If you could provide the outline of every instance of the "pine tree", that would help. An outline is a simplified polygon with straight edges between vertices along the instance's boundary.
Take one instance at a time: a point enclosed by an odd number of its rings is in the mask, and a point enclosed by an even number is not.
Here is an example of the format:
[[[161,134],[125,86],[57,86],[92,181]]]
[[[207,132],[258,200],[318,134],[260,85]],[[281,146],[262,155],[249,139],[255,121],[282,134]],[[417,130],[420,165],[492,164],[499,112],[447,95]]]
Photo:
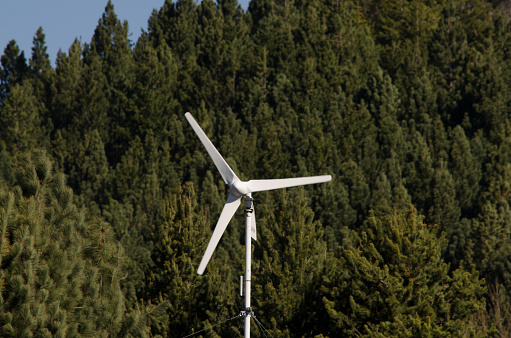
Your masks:
[[[192,184],[188,183],[169,196],[161,210],[153,228],[153,238],[155,245],[152,256],[155,265],[147,271],[147,299],[154,303],[168,301],[170,306],[167,312],[169,320],[160,323],[152,327],[152,332],[171,337],[178,336],[203,329],[235,315],[240,310],[233,307],[234,303],[232,298],[237,292],[233,289],[233,285],[237,285],[237,277],[229,276],[225,268],[221,268],[214,262],[219,260],[220,251],[216,249],[214,258],[209,263],[204,276],[199,276],[196,271],[199,262],[203,254],[211,233],[209,229],[208,219],[197,202],[197,197]],[[214,331],[225,336],[228,332],[233,333],[229,324],[214,329]]]
[[[19,48],[15,40],[11,40],[5,48],[4,53],[1,57],[0,60],[2,67],[0,70],[0,102],[1,104],[12,87],[17,84],[22,84],[23,80],[27,77],[28,68],[25,56],[23,51],[20,52]]]
[[[150,255],[153,244],[150,239],[151,235],[151,226],[155,219],[156,213],[161,203],[162,194],[158,178],[156,156],[153,142],[150,147],[146,147],[138,136],[130,143],[128,151],[122,157],[115,170],[111,172],[111,181],[110,199],[103,204],[102,209],[104,217],[112,224],[116,232],[117,237],[122,243],[129,259],[126,267],[129,272],[129,276],[124,290],[131,301],[138,299],[144,292],[145,285],[144,280],[145,270],[153,264]]]
[[[391,75],[395,76],[404,73],[402,79],[406,81],[406,76],[416,71],[420,70],[427,61],[427,50],[428,44],[436,27],[439,14],[441,8],[436,1],[405,1],[395,2],[383,0],[379,1],[369,1],[366,6],[371,10],[370,14],[373,25],[373,33],[381,51],[382,61],[383,66],[390,71]],[[375,9],[380,7],[380,11]]]
[[[133,80],[133,69],[134,65],[133,56],[128,38],[128,25],[127,20],[121,23],[116,14],[112,2],[109,0],[95,30],[90,46],[86,46],[83,61],[95,70],[90,73],[93,87],[85,93],[97,93],[104,102],[91,117],[96,119],[95,123],[100,123],[100,126],[92,126],[99,130],[101,136],[105,143],[105,150],[110,163],[116,164],[127,149],[127,144],[131,138],[129,127],[129,119],[127,115],[128,105],[128,93],[130,93]],[[100,101],[96,98],[89,98],[90,102]]]
[[[414,206],[420,211],[426,213],[431,204],[432,193],[431,188],[431,183],[434,175],[433,162],[429,148],[420,132],[415,130],[415,125],[412,121],[408,134],[407,147],[408,147],[403,172],[403,182],[411,197]]]
[[[42,28],[39,28],[36,33],[33,39],[32,55],[29,61],[30,84],[32,84],[33,94],[37,100],[38,109],[40,118],[42,133],[43,131],[45,146],[48,147],[49,135],[53,128],[50,115],[50,110],[52,99],[55,93],[54,81],[55,79],[55,71],[51,66],[44,35]]]
[[[510,290],[511,280],[511,269],[507,257],[509,257],[511,248],[509,241],[511,234],[510,222],[511,218],[511,211],[508,204],[504,202],[494,204],[487,202],[482,206],[482,210],[477,219],[473,220],[471,227],[470,238],[468,248],[465,250],[467,258],[465,264],[473,264],[478,267],[484,277],[489,281],[497,281],[505,286],[506,290]]]
[[[392,211],[393,207],[392,200],[392,189],[389,181],[383,171],[376,179],[375,186],[373,190],[370,205],[372,211],[377,215],[384,215],[388,214]]]
[[[367,221],[367,228],[359,233],[354,233],[354,245],[342,251],[340,268],[327,272],[322,290],[326,314],[330,319],[329,335],[394,336],[461,335],[472,314],[484,309],[484,281],[478,277],[477,271],[469,272],[459,269],[449,274],[449,267],[441,258],[441,249],[445,240],[436,236],[436,228],[427,226],[413,208],[402,212],[395,212],[387,216],[377,217],[373,215]]]
[[[482,171],[481,164],[477,158],[472,153],[471,145],[464,132],[460,126],[456,126],[453,130],[450,169],[455,180],[455,187],[458,200],[464,214],[470,217],[474,212],[475,203],[479,194]]]
[[[84,102],[78,98],[84,96],[83,89],[84,82],[83,77],[85,70],[82,59],[83,47],[76,39],[69,49],[68,55],[60,50],[57,56],[55,87],[56,94],[52,99],[50,110],[52,111],[51,118],[51,122],[55,129],[53,136],[55,139],[58,130],[65,134],[65,130],[72,126],[74,119],[74,114],[78,114],[82,110],[80,104]],[[60,158],[63,154],[54,154],[55,158]],[[63,165],[61,162],[59,165]]]
[[[379,132],[378,139],[378,143],[380,148],[379,153],[382,158],[388,158],[392,152],[402,158],[404,154],[404,136],[398,121],[400,114],[400,102],[398,89],[393,85],[390,76],[384,76],[382,70],[373,78],[371,100],[369,103],[369,108],[377,126]]]
[[[277,195],[274,210],[267,208],[258,208],[258,226],[259,236],[254,252],[252,284],[253,285],[252,298],[253,305],[256,316],[274,337],[303,336],[310,336],[309,330],[315,324],[308,319],[318,310],[308,305],[307,301],[316,288],[326,255],[326,244],[323,239],[323,231],[320,223],[314,220],[314,214],[307,204],[303,188],[291,195],[284,190],[273,193]]]
[[[142,317],[145,313],[139,312],[126,313],[124,297],[120,289],[121,281],[124,277],[124,256],[122,248],[114,239],[112,230],[108,224],[99,220],[91,220],[73,204],[73,192],[65,185],[63,175],[54,172],[50,161],[44,152],[35,152],[22,159],[16,173],[17,186],[9,191],[2,189],[0,196],[0,235],[1,285],[0,289],[1,335],[6,337],[23,336],[77,336],[86,335],[107,336],[117,335],[122,330],[127,333],[136,332],[136,325],[132,325],[125,319],[134,316]]]
[[[73,134],[79,132],[83,133],[97,130],[99,135],[105,144],[115,137],[112,132],[112,128],[121,128],[124,121],[120,119],[116,119],[109,115],[110,102],[114,101],[109,95],[115,86],[111,84],[105,72],[104,62],[97,54],[92,54],[83,59],[83,66],[81,80],[80,96],[77,99],[77,111],[74,113],[69,132]],[[110,155],[112,163],[116,157]],[[124,140],[117,136],[119,142]],[[84,48],[88,48],[85,44]]]
[[[470,124],[476,123],[474,131],[486,124],[491,122],[493,118],[483,117],[474,111],[481,103],[480,91],[487,86],[482,83],[492,83],[489,90],[500,89],[504,84],[493,76],[492,72],[500,66],[494,63],[490,66],[486,57],[482,57],[485,52],[493,50],[492,41],[492,25],[491,5],[484,1],[477,1],[469,3],[465,0],[445,2],[439,17],[439,28],[435,32],[434,37],[431,41],[430,55],[433,72],[437,84],[436,91],[438,93],[439,109],[446,124],[452,125],[461,124],[463,120],[468,118]],[[499,113],[495,111],[489,116]],[[501,97],[494,97],[500,101]]]
[[[250,3],[248,11],[250,12],[253,21],[252,32],[256,45],[262,47],[267,47],[268,55],[269,68],[277,70],[272,76],[274,79],[279,73],[288,76],[295,73],[296,69],[296,62],[297,48],[296,48],[293,34],[296,28],[297,20],[299,20],[298,12],[292,1],[279,1],[255,0]]]
[[[33,75],[31,76],[36,76],[41,73],[48,71],[51,66],[48,53],[47,52],[47,47],[45,41],[45,35],[43,31],[42,27],[39,27],[33,39],[32,55],[29,63],[30,69]]]
[[[79,144],[76,150],[74,149],[68,162],[69,172],[68,182],[84,205],[89,205],[89,210],[94,209],[94,204],[99,205],[105,204],[108,200],[109,181],[109,168],[104,149],[104,144],[96,128],[93,131],[84,135],[84,139]]]
[[[436,168],[431,184],[432,188],[432,197],[431,206],[429,210],[428,218],[430,222],[439,225],[442,231],[448,231],[453,228],[454,225],[458,223],[461,215],[461,211],[459,205],[459,203],[456,199],[456,193],[454,180],[448,169],[441,164],[439,168]]]
[[[12,86],[0,109],[0,137],[5,143],[7,150],[12,154],[25,150],[30,150],[42,145],[43,133],[41,129],[41,123],[36,96],[35,98],[33,94],[33,89],[30,83],[26,82],[24,85],[16,84]]]
[[[370,189],[365,175],[362,169],[352,160],[349,160],[345,163],[343,163],[340,171],[342,174],[337,177],[347,188],[351,207],[357,212],[357,218],[355,224],[359,224],[364,219],[367,212],[370,199]],[[342,224],[346,226],[350,224]]]
[[[175,93],[178,86],[177,80],[178,68],[177,60],[173,55],[169,47],[165,43],[156,47],[152,46],[147,36],[143,35],[138,41],[134,49],[134,61],[136,65],[134,83],[130,97],[129,107],[127,113],[129,117],[129,126],[131,131],[131,135],[137,135],[143,138],[150,130],[156,135],[163,137],[169,131],[175,112],[180,110],[178,102],[175,98]]]
[[[322,225],[327,246],[325,280],[312,280],[315,290],[300,298],[303,308],[287,298],[282,304],[272,301],[275,308],[289,310],[285,317],[274,316],[281,327],[269,323],[276,335],[340,335],[321,297],[332,300],[345,277],[346,248],[358,246],[362,237],[356,230],[367,229],[369,208],[379,221],[413,203],[429,223],[436,223],[448,239],[441,241],[442,258],[450,264],[448,276],[472,290],[466,273],[454,276],[459,267],[470,270],[475,266],[491,283],[499,283],[510,297],[509,249],[511,134],[510,130],[511,36],[509,17],[498,1],[471,0],[435,1],[356,1],[252,0],[246,14],[235,0],[202,1],[169,0],[151,15],[148,27],[134,47],[128,36],[128,24],[117,17],[112,1],[108,2],[89,43],[75,41],[66,52],[59,52],[54,71],[48,57],[42,28],[36,31],[29,61],[12,40],[2,54],[0,72],[0,185],[4,196],[16,183],[14,172],[24,152],[37,148],[48,148],[58,170],[66,174],[83,227],[96,230],[82,236],[97,246],[104,222],[113,226],[103,235],[113,239],[108,246],[118,240],[124,248],[121,289],[125,298],[122,324],[115,319],[110,332],[119,335],[143,335],[148,325],[156,332],[178,334],[167,324],[153,324],[166,307],[157,295],[147,296],[146,279],[154,263],[151,257],[165,257],[163,245],[150,257],[158,240],[151,233],[180,221],[162,210],[163,197],[184,193],[180,182],[193,181],[203,208],[190,214],[206,213],[211,220],[217,220],[227,188],[181,113],[192,111],[225,158],[242,179],[283,177],[331,173],[335,179],[329,184],[310,189],[310,207]],[[224,304],[236,314],[240,307],[213,284],[225,277],[227,285],[237,285],[237,276],[242,269],[238,252],[242,247],[242,219],[235,216],[212,262],[211,284],[194,280],[200,298],[211,288],[213,297],[204,297],[203,309]],[[92,331],[65,328],[71,316],[61,302],[49,316],[43,305],[29,308],[41,323],[56,318],[50,334]],[[16,268],[27,270],[23,280],[31,300],[30,264],[37,267],[40,241],[22,238],[24,254]],[[220,319],[216,313],[193,315],[184,304],[181,327],[202,328]],[[11,215],[31,220],[36,201],[32,197],[19,197],[13,187],[15,207]],[[263,217],[285,219],[273,194],[257,195]],[[358,328],[367,334],[407,334],[395,322]],[[434,335],[438,321],[427,324],[410,314],[405,320]],[[39,191],[35,179],[26,178],[28,190]],[[231,335],[231,324],[210,334]],[[170,292],[176,304],[189,298]],[[310,320],[303,317],[305,307],[313,314]],[[494,314],[491,295],[488,318]],[[22,324],[16,324],[16,334],[22,334]],[[45,196],[40,203],[57,203]],[[28,316],[25,333],[33,327]],[[102,289],[92,282],[87,290]],[[10,320],[21,323],[19,312]],[[276,239],[268,237],[273,251]],[[497,317],[495,326],[506,327]],[[155,309],[148,300],[162,305]],[[262,303],[265,315],[271,311]],[[187,282],[178,282],[182,291]],[[460,332],[449,328],[453,336]]]
[[[250,27],[248,17],[244,12],[237,0],[221,0],[217,1],[219,10],[222,14],[223,20],[223,31],[222,33],[225,52],[223,60],[222,74],[225,94],[226,98],[230,98],[226,102],[232,110],[237,111],[244,106],[239,103],[246,97],[248,89],[248,80],[250,75],[248,71],[250,65],[253,61],[250,52],[251,42],[249,34]]]
[[[13,164],[8,152],[5,150],[4,146],[0,141],[0,150],[1,148],[0,155],[0,187],[7,187],[11,186],[14,182],[14,175]]]

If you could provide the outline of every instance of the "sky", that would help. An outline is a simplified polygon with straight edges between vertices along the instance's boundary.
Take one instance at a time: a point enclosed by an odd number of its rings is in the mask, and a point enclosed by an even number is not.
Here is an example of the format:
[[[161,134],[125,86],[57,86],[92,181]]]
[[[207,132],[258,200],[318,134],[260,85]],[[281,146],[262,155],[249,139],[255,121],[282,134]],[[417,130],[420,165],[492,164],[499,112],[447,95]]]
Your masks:
[[[2,8],[0,12],[0,55],[4,55],[4,50],[10,40],[15,39],[20,49],[24,51],[26,59],[30,59],[33,38],[39,27],[43,28],[48,53],[53,66],[55,66],[56,55],[59,49],[67,53],[76,37],[83,42],[90,42],[97,24],[103,13],[108,0],[2,0]],[[147,22],[153,10],[161,8],[166,0],[113,0],[114,10],[121,22],[127,19],[129,28],[130,40],[136,41],[140,35],[142,29],[147,31]],[[246,11],[249,0],[237,0]]]

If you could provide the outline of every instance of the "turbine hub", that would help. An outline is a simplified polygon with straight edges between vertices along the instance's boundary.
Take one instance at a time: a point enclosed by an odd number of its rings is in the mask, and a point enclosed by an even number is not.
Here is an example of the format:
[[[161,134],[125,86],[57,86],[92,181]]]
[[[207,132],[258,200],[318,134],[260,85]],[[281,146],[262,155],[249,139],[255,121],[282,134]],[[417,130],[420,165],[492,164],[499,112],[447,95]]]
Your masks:
[[[240,196],[238,197],[244,196],[250,193],[247,182],[244,182],[238,179],[232,183],[231,188],[230,186],[232,193],[236,196]]]

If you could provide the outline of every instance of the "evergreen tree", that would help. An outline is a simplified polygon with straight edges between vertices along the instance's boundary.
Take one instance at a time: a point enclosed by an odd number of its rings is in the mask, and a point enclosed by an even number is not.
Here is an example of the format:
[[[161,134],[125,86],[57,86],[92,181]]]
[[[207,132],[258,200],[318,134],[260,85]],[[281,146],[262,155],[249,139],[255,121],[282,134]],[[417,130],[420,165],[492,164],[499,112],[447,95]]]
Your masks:
[[[420,70],[427,61],[427,50],[428,44],[436,27],[441,6],[439,6],[437,1],[403,1],[397,2],[383,0],[379,1],[368,1],[366,4],[370,11],[367,15],[371,16],[373,27],[373,33],[381,51],[382,61],[384,67],[390,71],[392,75],[402,73],[408,75],[415,71]]]
[[[359,233],[354,233],[354,245],[341,252],[341,267],[326,273],[322,290],[326,314],[330,320],[329,335],[394,336],[461,335],[472,315],[484,308],[484,280],[480,279],[476,271],[468,272],[458,268],[450,276],[449,267],[441,258],[441,249],[445,240],[436,236],[436,228],[425,225],[414,209],[411,209],[381,217],[372,216],[368,219],[367,228]]]
[[[511,212],[507,203],[502,203],[492,204],[487,202],[482,207],[482,211],[477,219],[473,220],[468,248],[465,250],[467,258],[465,262],[477,266],[481,273],[487,280],[496,281],[503,284],[508,292],[511,284],[511,267],[507,258],[509,257],[511,248],[509,244],[509,239],[511,235],[510,223],[511,217]]]
[[[431,204],[432,193],[431,188],[431,183],[434,175],[433,162],[429,148],[421,134],[415,130],[415,125],[412,121],[408,134],[409,140],[407,140],[408,148],[403,173],[403,182],[412,198],[413,205],[420,211],[426,213]]]
[[[253,20],[252,33],[253,37],[257,46],[265,47],[268,52],[268,68],[276,71],[271,75],[273,78],[281,73],[288,76],[295,73],[296,69],[296,64],[297,48],[296,48],[293,34],[297,26],[298,13],[293,1],[281,1],[255,0],[249,4],[248,12],[249,11]]]
[[[177,80],[178,87],[176,96],[183,107],[187,107],[186,110],[191,110],[198,107],[203,99],[197,88],[197,84],[195,80],[200,74],[201,69],[198,63],[196,42],[197,34],[197,6],[193,0],[179,0],[175,2],[167,0],[159,11],[154,11],[149,21],[148,33],[150,40],[155,47],[165,44],[169,46],[180,67]]]
[[[54,85],[55,73],[51,65],[45,41],[45,35],[43,32],[42,28],[39,28],[36,33],[33,39],[32,55],[29,61],[30,75],[30,82],[32,85],[34,95],[37,100],[38,109],[45,143],[49,142],[49,134],[53,128],[50,115],[50,109],[53,96],[56,94]],[[46,143],[44,147],[49,147]]]
[[[0,70],[0,106],[13,86],[17,84],[21,84],[27,75],[28,68],[25,56],[23,51],[20,52],[19,48],[15,40],[11,40],[5,48],[4,53],[0,58],[0,60],[2,67]]]
[[[356,223],[350,225],[352,226],[359,223],[364,219],[367,212],[370,199],[370,189],[363,171],[354,161],[350,160],[343,164],[340,171],[342,174],[338,178],[347,188],[349,195],[351,207],[357,212],[357,216]],[[346,226],[351,224],[342,224]]]
[[[109,0],[95,30],[90,46],[86,46],[84,61],[94,70],[91,74],[93,88],[86,93],[97,93],[104,102],[98,108],[96,113],[91,116],[96,122],[108,126],[102,128],[103,132],[97,127],[105,143],[105,150],[110,163],[116,164],[126,149],[127,144],[131,138],[128,127],[130,119],[127,115],[128,99],[133,80],[133,55],[128,38],[128,24],[125,20],[122,24],[115,14],[113,3]],[[96,98],[91,97],[88,102],[100,101]]]
[[[33,39],[32,55],[29,63],[30,69],[33,75],[31,76],[36,76],[49,70],[51,66],[48,53],[47,52],[47,47],[45,41],[45,35],[43,31],[42,27],[39,27]]]
[[[273,336],[277,337],[300,336],[309,336],[311,327],[315,324],[309,321],[309,317],[318,309],[308,305],[307,301],[315,290],[322,270],[326,254],[326,243],[322,240],[323,234],[320,223],[314,220],[314,214],[307,204],[303,187],[299,192],[292,195],[283,190],[276,193],[275,210],[271,211],[266,208],[259,208],[258,225],[259,236],[254,252],[252,286],[253,306],[257,317]]]
[[[135,73],[134,85],[129,99],[130,101],[128,110],[131,134],[143,137],[150,131],[161,138],[166,137],[174,118],[171,118],[181,109],[178,102],[174,97],[176,91],[178,86],[177,82],[178,64],[170,49],[166,44],[160,45],[156,47],[152,47],[147,36],[143,35],[139,40],[134,49],[134,55],[136,67],[134,71]]]
[[[8,152],[3,148],[0,152],[0,188],[5,188],[11,186],[14,182],[14,172],[11,159]],[[0,142],[0,149],[3,146]]]
[[[451,229],[459,220],[461,213],[458,201],[456,199],[455,185],[452,176],[448,170],[441,165],[440,167],[436,169],[433,179],[431,183],[433,196],[432,197],[432,204],[430,208],[428,217],[431,222],[440,226],[441,230]]]
[[[74,120],[74,115],[81,111],[80,104],[84,102],[79,99],[83,94],[83,76],[85,72],[82,58],[83,46],[79,41],[75,40],[69,49],[68,55],[60,50],[57,56],[55,87],[56,95],[52,98],[51,107],[52,112],[50,117],[55,128],[52,135],[52,140],[58,137],[58,130],[66,137],[66,129],[70,128]],[[60,158],[63,154],[54,154],[55,158]],[[70,136],[68,140],[73,140]],[[63,166],[63,163],[58,164]]]
[[[91,132],[84,135],[83,143],[81,141],[78,147],[71,153],[71,157],[68,162],[69,170],[69,185],[73,187],[75,192],[83,202],[83,205],[88,205],[90,212],[94,208],[93,204],[100,205],[104,204],[108,201],[109,179],[109,168],[104,149],[104,144],[96,129]]]
[[[376,122],[379,134],[377,139],[379,147],[378,155],[382,158],[388,158],[392,153],[400,157],[400,159],[404,157],[405,146],[404,136],[398,119],[401,115],[400,110],[400,102],[398,89],[392,83],[390,76],[384,76],[382,69],[373,80],[371,98],[369,106],[372,114]]]
[[[491,122],[491,118],[483,122],[474,109],[480,104],[480,90],[485,87],[480,81],[488,83],[494,82],[491,87],[496,89],[503,85],[495,82],[495,78],[489,79],[492,75],[491,69],[495,69],[495,64],[488,66],[488,59],[481,57],[485,50],[492,50],[492,35],[491,30],[492,24],[491,5],[484,1],[476,1],[470,4],[465,0],[446,2],[440,14],[439,26],[431,43],[431,65],[434,71],[437,84],[436,89],[438,95],[440,111],[445,122],[450,125],[461,124],[466,117],[471,124],[476,122],[475,131],[487,122]]]
[[[120,283],[124,276],[123,266],[124,256],[122,248],[114,239],[112,229],[105,222],[88,220],[83,212],[74,205],[72,190],[65,186],[63,174],[54,173],[50,160],[43,152],[35,152],[24,158],[17,170],[16,178],[18,186],[9,191],[2,189],[0,200],[1,284],[0,294],[1,320],[1,335],[6,337],[23,336],[79,336],[83,335],[112,336],[121,332],[145,334],[144,329],[139,330],[125,318],[136,316],[141,317],[142,312],[126,313],[124,297],[120,289]]]
[[[40,126],[41,122],[38,108],[37,99],[33,94],[33,88],[29,82],[23,85],[17,84],[12,86],[0,109],[0,137],[5,143],[7,150],[12,154],[28,149],[32,149],[41,145],[43,134]]]
[[[377,178],[375,183],[375,187],[373,190],[373,195],[371,199],[370,206],[373,211],[376,215],[384,215],[388,214],[392,211],[393,207],[392,202],[392,189],[389,181],[383,171]]]
[[[456,126],[453,130],[453,137],[451,153],[451,171],[455,180],[456,198],[459,202],[460,206],[466,215],[470,217],[475,211],[474,209],[477,198],[479,194],[481,177],[481,164],[477,158],[472,153],[470,142],[467,138],[463,130],[460,126]]]
[[[237,293],[233,289],[233,285],[237,285],[237,277],[227,275],[225,269],[220,267],[214,262],[218,260],[219,250],[215,250],[215,256],[208,266],[204,276],[199,276],[196,271],[199,262],[203,254],[211,233],[209,229],[208,219],[197,203],[197,197],[192,184],[187,183],[170,196],[161,210],[153,228],[153,238],[155,245],[152,255],[154,266],[147,271],[147,297],[154,303],[168,301],[170,305],[167,311],[169,319],[152,327],[152,332],[171,337],[178,336],[200,330],[227,318],[232,317],[240,310],[233,307],[234,303],[232,296]],[[233,331],[227,324],[214,330],[224,336]]]
[[[135,300],[143,294],[145,286],[144,279],[144,274],[147,268],[152,265],[150,254],[152,248],[151,235],[151,226],[154,221],[156,212],[160,205],[161,194],[157,174],[153,168],[158,164],[150,157],[151,149],[146,149],[140,139],[136,137],[130,144],[128,151],[124,154],[113,173],[111,193],[111,199],[103,206],[103,214],[114,226],[117,236],[126,249],[126,253],[129,258],[127,265],[129,273],[125,289],[130,300]]]
[[[124,248],[121,289],[125,298],[121,318],[105,334],[143,335],[149,324],[155,333],[177,334],[171,324],[156,325],[153,321],[167,304],[146,288],[154,258],[165,256],[163,244],[153,253],[156,230],[180,221],[162,209],[163,197],[184,193],[180,182],[192,181],[203,209],[201,213],[216,221],[226,193],[226,187],[182,115],[191,110],[240,178],[273,178],[331,173],[335,178],[330,184],[304,190],[315,218],[322,222],[326,244],[324,281],[313,280],[301,299],[269,302],[274,308],[289,311],[280,317],[261,302],[261,319],[268,320],[275,335],[340,335],[320,296],[336,294],[343,282],[348,247],[356,247],[362,238],[359,230],[368,228],[369,208],[380,221],[413,203],[430,224],[436,223],[448,239],[438,242],[443,260],[450,262],[448,286],[456,278],[473,291],[457,268],[473,269],[505,291],[497,303],[490,293],[488,311],[474,317],[474,324],[505,330],[506,325],[493,304],[505,304],[510,295],[509,240],[511,161],[510,139],[511,24],[501,1],[469,0],[435,1],[390,1],[252,0],[246,13],[234,0],[167,0],[149,19],[148,26],[134,46],[128,35],[128,23],[118,19],[112,1],[108,2],[89,43],[75,41],[66,52],[59,52],[54,70],[48,57],[42,28],[34,34],[31,58],[27,60],[14,41],[10,41],[0,58],[0,185],[4,196],[16,183],[14,172],[24,153],[36,148],[46,148],[55,161],[55,167],[66,176],[85,228],[97,229],[106,222],[113,226],[107,237],[115,237]],[[242,218],[235,217],[214,257],[210,284],[200,277],[192,282],[206,309],[225,306],[230,316],[239,312],[228,286],[223,294],[215,284],[219,278],[232,279],[242,270],[238,252],[242,250]],[[179,325],[197,330],[223,316],[184,306]],[[263,192],[258,198],[264,220],[274,218],[284,225],[289,215],[279,209],[281,196]],[[433,335],[446,310],[432,301],[432,324],[424,324],[410,313],[407,320]],[[268,247],[256,242],[256,254],[263,258],[266,248],[276,256],[290,253],[276,243],[279,234],[268,234]],[[37,206],[33,197],[19,197],[14,187],[14,215],[29,217],[28,206]],[[371,324],[362,332],[390,334],[402,324]],[[296,279],[280,270],[281,281],[268,281],[268,291],[281,290]],[[26,258],[38,264],[39,241],[25,241]],[[167,290],[177,309],[187,297]],[[223,336],[233,333],[231,324],[210,333]],[[17,318],[13,330],[20,334],[25,326]],[[186,277],[168,277],[180,279],[178,290],[186,290]],[[176,260],[175,270],[194,272]],[[41,193],[43,203],[53,203],[51,198]],[[446,324],[452,335],[462,334]],[[203,296],[209,287],[215,297]],[[300,226],[311,227],[307,217]],[[307,306],[312,318],[303,317]],[[366,319],[364,311],[355,320]],[[40,310],[41,323],[47,316]],[[148,301],[162,305],[155,309]],[[91,234],[81,236],[92,242]],[[190,311],[201,312],[196,319]],[[16,269],[30,265],[24,261]]]

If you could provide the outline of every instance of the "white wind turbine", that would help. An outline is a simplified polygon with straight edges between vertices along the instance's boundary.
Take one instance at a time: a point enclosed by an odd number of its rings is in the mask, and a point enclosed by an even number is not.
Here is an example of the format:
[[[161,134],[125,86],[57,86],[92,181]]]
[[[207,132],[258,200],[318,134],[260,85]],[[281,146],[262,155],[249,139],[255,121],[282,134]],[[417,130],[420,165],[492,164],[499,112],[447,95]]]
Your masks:
[[[184,115],[205,147],[220,173],[224,181],[230,188],[230,193],[225,204],[201,262],[198,269],[198,274],[202,275],[229,222],[238,208],[241,202],[241,198],[245,199],[246,230],[245,243],[245,270],[244,285],[245,307],[242,313],[245,317],[244,337],[250,338],[250,318],[253,314],[250,303],[251,281],[251,238],[257,241],[256,234],[256,225],[253,201],[251,193],[255,192],[271,190],[304,185],[321,183],[331,181],[331,175],[316,176],[295,178],[262,180],[250,180],[246,182],[240,180],[229,166],[189,112]]]

